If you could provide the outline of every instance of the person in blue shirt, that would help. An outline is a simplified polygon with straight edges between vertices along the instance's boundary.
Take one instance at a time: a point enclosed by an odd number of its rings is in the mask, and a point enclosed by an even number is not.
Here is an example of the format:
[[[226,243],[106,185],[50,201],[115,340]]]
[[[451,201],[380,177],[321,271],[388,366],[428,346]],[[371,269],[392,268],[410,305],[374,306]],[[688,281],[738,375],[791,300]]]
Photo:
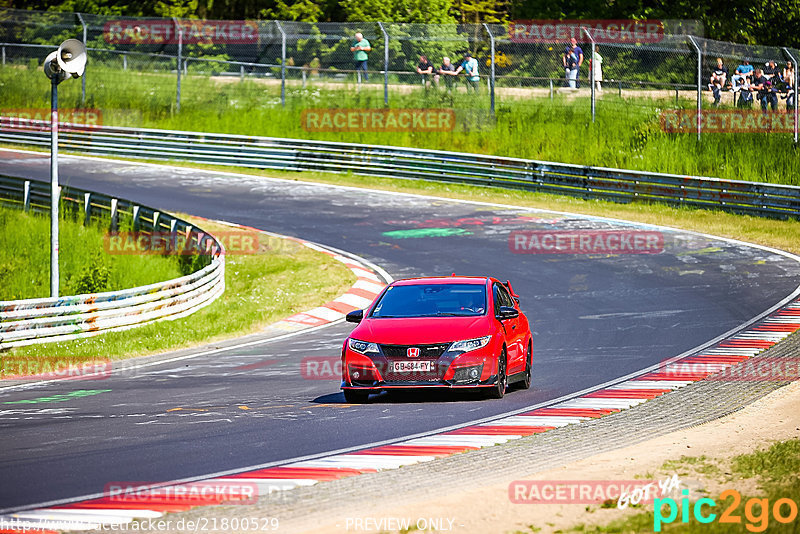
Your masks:
[[[751,79],[754,68],[747,59],[743,59],[741,64],[736,68],[735,73],[731,78],[732,88],[734,92],[740,90],[740,84]]]
[[[464,58],[460,66],[456,69],[455,74],[458,75],[463,71],[465,73],[467,80],[467,90],[473,89],[476,93],[478,92],[480,79],[478,69],[478,63],[476,59],[472,57],[471,52],[465,53]]]

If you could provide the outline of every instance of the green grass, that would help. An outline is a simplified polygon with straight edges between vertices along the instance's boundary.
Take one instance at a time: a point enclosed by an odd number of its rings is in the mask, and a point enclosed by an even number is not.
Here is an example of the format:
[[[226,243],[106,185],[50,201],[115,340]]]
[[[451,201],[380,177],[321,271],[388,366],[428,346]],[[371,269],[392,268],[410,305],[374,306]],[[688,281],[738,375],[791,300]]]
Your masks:
[[[597,122],[591,123],[588,98],[558,95],[551,101],[547,96],[519,98],[498,96],[496,123],[487,119],[488,99],[456,92],[413,90],[391,93],[390,107],[454,109],[459,119],[456,130],[448,132],[310,132],[304,129],[299,115],[303,108],[383,108],[383,95],[380,85],[372,85],[358,93],[352,86],[309,85],[306,89],[291,84],[287,88],[287,108],[280,107],[279,84],[252,80],[220,82],[199,74],[183,77],[181,112],[176,112],[174,74],[129,72],[123,78],[122,71],[97,63],[87,70],[87,106],[102,109],[104,124],[115,125],[300,138],[432,148],[603,166],[800,185],[800,152],[793,148],[790,134],[707,134],[699,144],[693,134],[670,134],[660,131],[660,111],[676,107],[674,98],[653,99],[645,97],[620,99],[613,90],[605,91],[597,107]],[[47,108],[50,89],[42,73],[23,67],[0,69],[0,90],[3,94],[3,109]],[[60,86],[61,107],[80,107],[80,83],[69,81]],[[679,106],[694,107],[690,100],[680,100]]]
[[[14,374],[14,366],[24,361],[75,363],[100,359],[117,359],[156,353],[253,333],[269,324],[293,314],[322,304],[346,291],[355,281],[355,276],[347,267],[329,257],[289,240],[259,237],[260,250],[258,254],[228,255],[226,259],[226,289],[223,295],[210,305],[186,318],[154,323],[129,330],[107,333],[100,336],[70,342],[52,343],[12,349],[0,355],[6,374]],[[203,220],[194,221],[198,226],[210,232],[230,231],[229,227],[221,226]],[[182,218],[192,221],[191,216]]]
[[[104,246],[105,227],[95,223],[85,226],[79,222],[69,219],[61,219],[59,235],[60,294],[67,295],[117,290],[150,284],[183,276],[177,259],[172,257],[108,254]],[[49,297],[50,227],[50,217],[27,213],[14,208],[0,206],[0,241],[2,248],[0,259],[0,300],[12,300]]]

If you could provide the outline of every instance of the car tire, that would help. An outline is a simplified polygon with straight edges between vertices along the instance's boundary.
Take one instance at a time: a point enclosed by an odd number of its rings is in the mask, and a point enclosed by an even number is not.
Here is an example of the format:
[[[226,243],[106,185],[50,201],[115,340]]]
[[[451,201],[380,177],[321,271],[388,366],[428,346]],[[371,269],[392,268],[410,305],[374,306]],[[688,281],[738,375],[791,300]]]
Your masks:
[[[358,391],[356,390],[346,389],[342,391],[346,402],[350,404],[358,404],[365,403],[369,396],[369,392]]]
[[[532,343],[533,342],[529,341],[527,349],[526,358],[526,363],[524,377],[518,383],[520,389],[529,389],[531,384],[532,376]]]
[[[490,388],[487,397],[494,399],[499,399],[503,398],[508,385],[507,364],[507,355],[505,347],[504,347],[498,359],[498,365],[497,382],[495,387]]]

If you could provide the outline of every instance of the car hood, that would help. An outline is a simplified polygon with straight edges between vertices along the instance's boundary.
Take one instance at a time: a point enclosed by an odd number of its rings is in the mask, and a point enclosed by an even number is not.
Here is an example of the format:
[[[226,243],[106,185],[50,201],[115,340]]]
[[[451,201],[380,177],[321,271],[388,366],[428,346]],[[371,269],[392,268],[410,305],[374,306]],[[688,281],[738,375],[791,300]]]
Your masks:
[[[351,337],[364,341],[386,344],[408,345],[419,344],[433,344],[480,337],[490,334],[490,322],[488,316],[476,317],[436,317],[414,318],[374,318],[366,319],[352,332]]]

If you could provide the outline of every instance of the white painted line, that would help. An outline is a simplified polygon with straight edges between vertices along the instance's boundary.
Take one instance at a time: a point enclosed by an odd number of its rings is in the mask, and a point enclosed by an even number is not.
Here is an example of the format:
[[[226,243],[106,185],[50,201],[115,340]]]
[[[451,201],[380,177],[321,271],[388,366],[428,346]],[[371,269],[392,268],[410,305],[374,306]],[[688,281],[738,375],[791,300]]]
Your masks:
[[[485,423],[486,426],[498,425],[501,426],[511,425],[528,426],[547,426],[560,427],[584,421],[592,418],[588,417],[568,416],[543,416],[532,414],[534,415],[520,415]]]
[[[516,435],[500,435],[488,434],[484,435],[464,434],[458,435],[434,435],[422,438],[418,438],[404,442],[403,444],[415,446],[460,446],[483,447],[504,443],[513,439],[517,439],[521,437]]]
[[[359,278],[365,278],[370,280],[379,282],[381,281],[379,277],[373,273],[364,269],[358,268],[350,268],[353,273]]]
[[[678,389],[692,383],[692,381],[675,381],[641,380],[631,380],[610,387],[605,389],[612,390],[641,389]]]
[[[63,521],[93,523],[101,523],[105,524],[110,523],[128,523],[136,517],[129,514],[125,515],[109,514],[101,514],[83,513],[83,510],[64,510],[42,509],[33,511],[16,513],[12,516],[21,519],[47,521]]]
[[[289,490],[301,486],[311,486],[319,482],[317,479],[274,479],[252,478],[241,477],[243,478],[225,478],[213,479],[209,482],[222,482],[242,484],[252,484],[258,487],[258,496],[266,495],[274,492]]]
[[[163,512],[153,510],[144,508],[139,509],[115,508],[103,508],[95,509],[71,508],[69,509],[42,509],[36,510],[36,512],[51,513],[53,512],[58,513],[65,512],[85,515],[88,516],[118,516],[122,517],[129,516],[132,518],[157,518],[163,516]]]
[[[353,306],[358,309],[362,309],[367,307],[371,304],[372,300],[364,297],[352,294],[346,293],[334,299],[334,302],[338,302]]]
[[[701,354],[710,355],[735,355],[748,356],[752,357],[766,349],[758,348],[719,348],[717,349],[704,350]]]
[[[398,468],[404,465],[411,465],[436,459],[435,456],[371,455],[346,454],[319,459],[295,463],[287,465],[287,467],[320,468],[318,467],[333,467],[359,469],[373,469],[377,470],[394,469]]]
[[[626,409],[647,401],[649,399],[619,399],[597,398],[579,398],[563,402],[552,407],[555,408],[584,408],[605,409],[609,408],[620,409]]]
[[[359,289],[373,293],[377,296],[383,289],[386,285],[363,280],[357,280],[352,287],[355,289]]]
[[[794,325],[800,328],[800,322],[796,316],[788,316],[784,317],[771,317],[764,320],[764,323],[770,323],[789,324]]]
[[[342,313],[337,311],[323,306],[324,307],[319,307],[303,312],[304,313],[311,316],[328,321],[334,321],[342,318],[345,315]]]

